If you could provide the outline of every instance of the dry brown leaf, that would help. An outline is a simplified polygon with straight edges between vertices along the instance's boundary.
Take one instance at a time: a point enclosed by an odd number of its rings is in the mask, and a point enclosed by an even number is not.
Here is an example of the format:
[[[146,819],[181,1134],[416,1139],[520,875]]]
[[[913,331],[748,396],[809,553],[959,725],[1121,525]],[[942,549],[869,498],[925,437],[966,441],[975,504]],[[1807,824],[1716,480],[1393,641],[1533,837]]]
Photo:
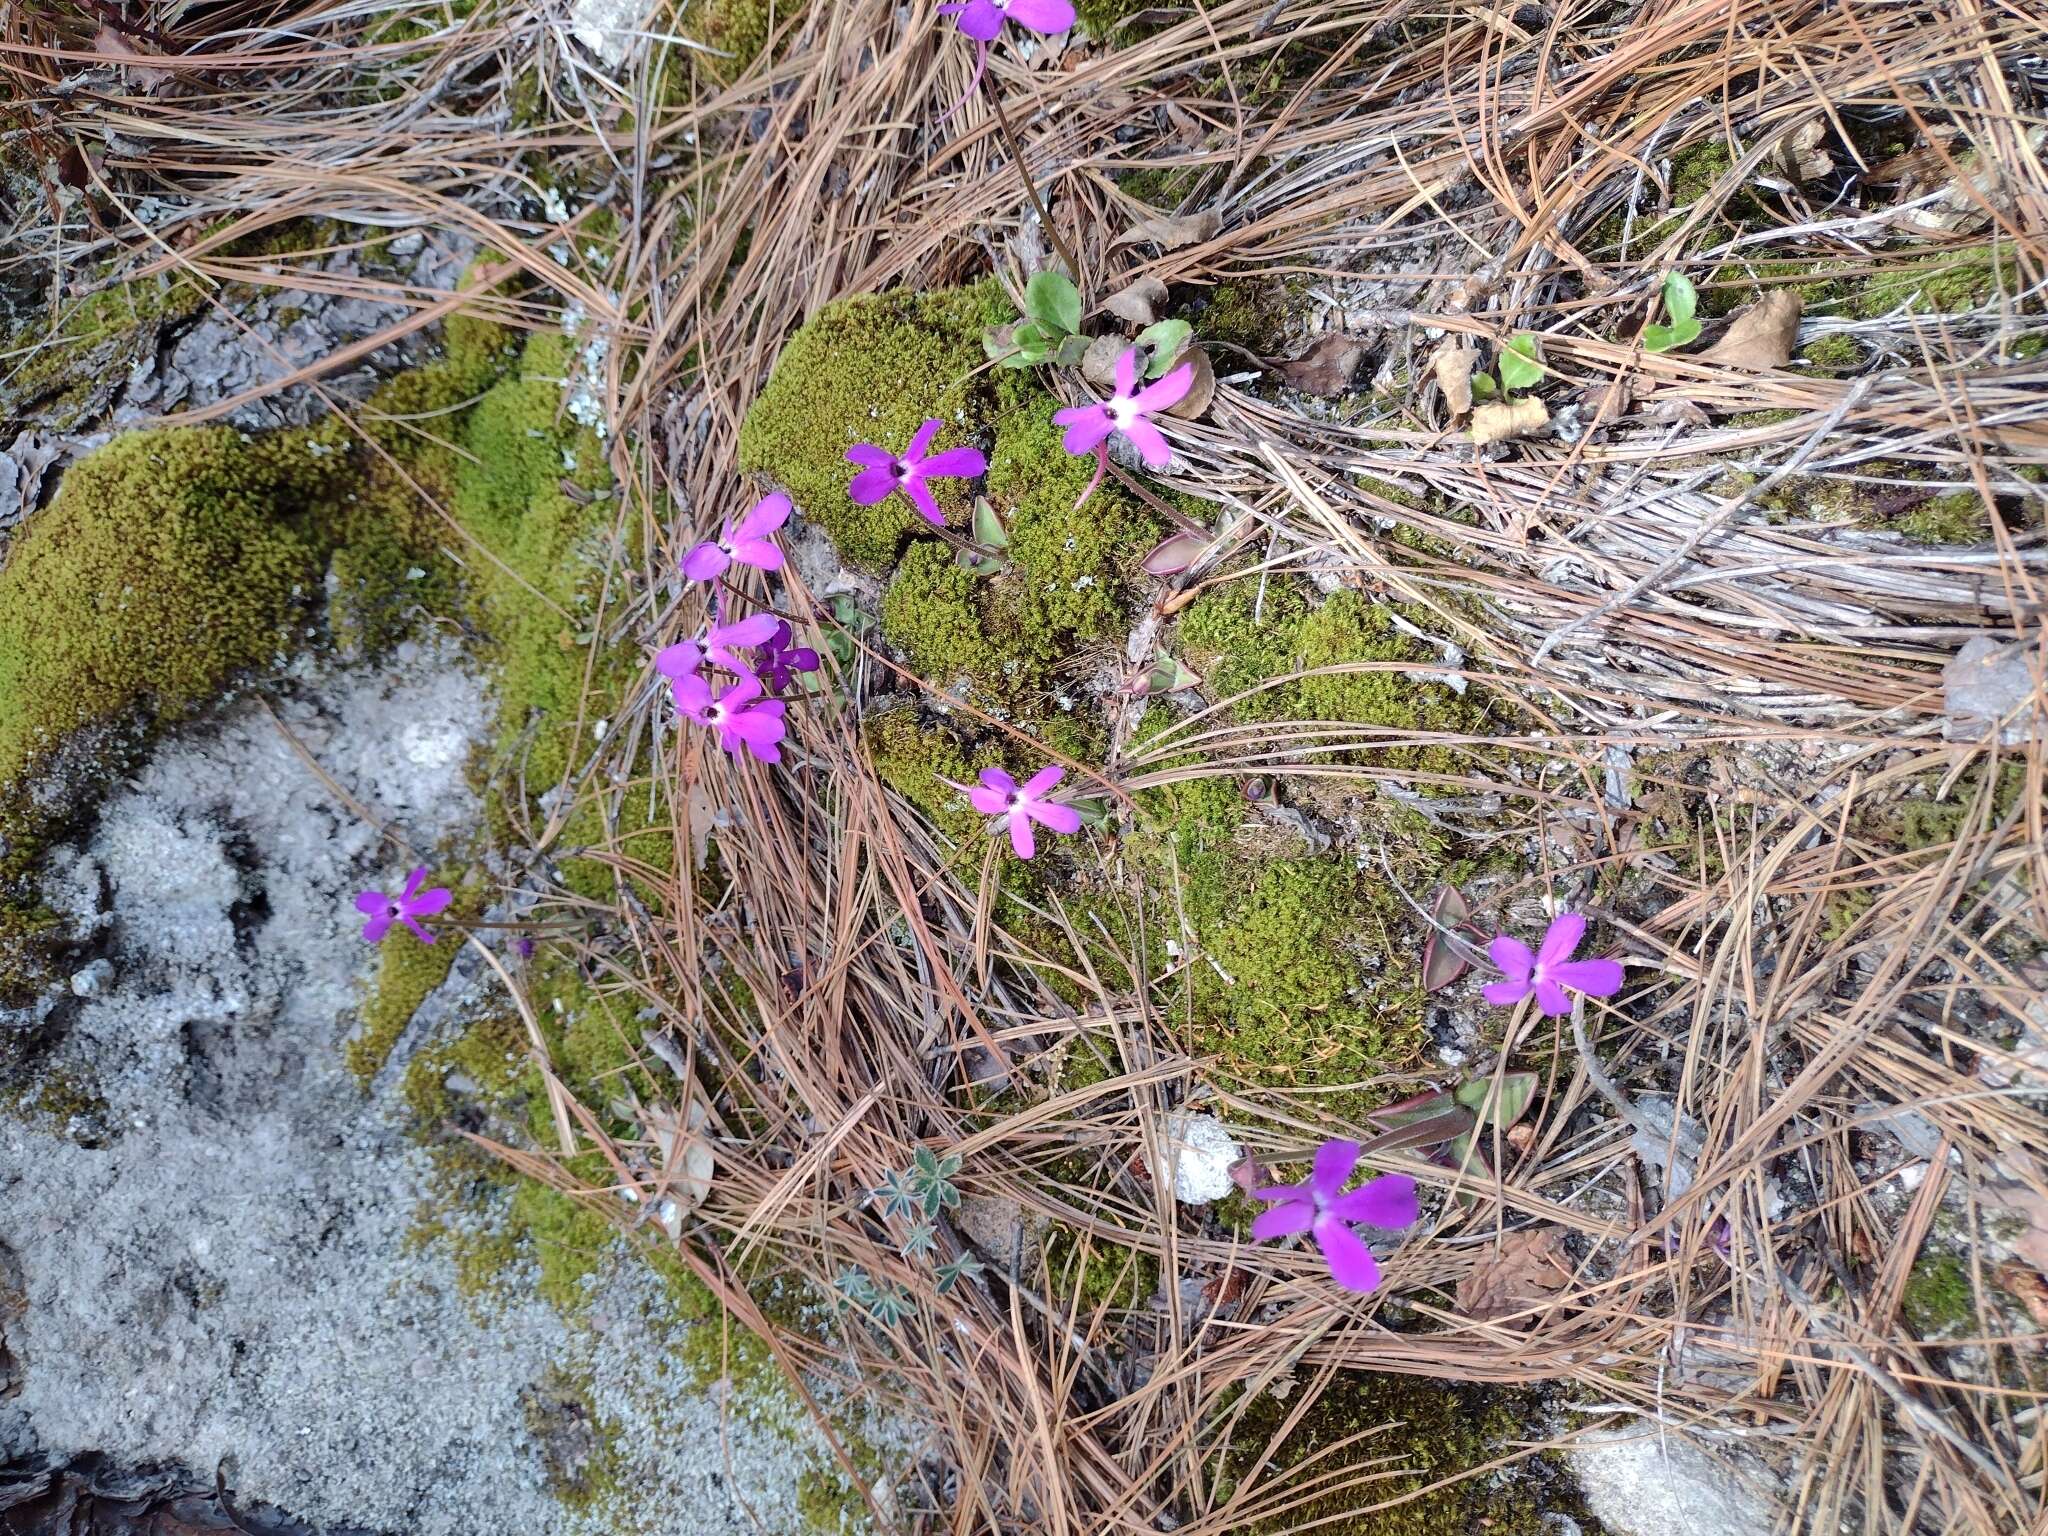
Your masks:
[[[1079,368],[1086,380],[1102,389],[1113,389],[1115,380],[1115,365],[1122,353],[1130,348],[1131,342],[1119,336],[1108,335],[1094,338],[1083,355]]]
[[[1205,353],[1199,347],[1189,347],[1176,357],[1175,367],[1184,362],[1194,364],[1194,379],[1187,393],[1175,404],[1167,409],[1167,414],[1180,419],[1195,419],[1206,411],[1213,399],[1216,387],[1213,369]]]
[[[2000,1264],[1993,1273],[1994,1281],[2022,1304],[2037,1326],[2048,1329],[2048,1278],[2027,1265],[2016,1260],[2009,1260]]]
[[[1582,393],[1581,400],[1588,419],[1586,423],[1589,430],[1603,426],[1625,415],[1631,407],[1634,395],[1634,376],[1624,373],[1615,376],[1605,383],[1590,386]]]
[[[1342,333],[1330,333],[1319,338],[1299,357],[1280,364],[1279,373],[1284,384],[1305,393],[1327,397],[1337,397],[1350,392],[1359,371],[1369,355],[1369,349],[1362,339]]]
[[[1455,1295],[1460,1311],[1476,1321],[1489,1321],[1519,1313],[1554,1297],[1571,1280],[1571,1266],[1563,1247],[1563,1230],[1553,1224],[1510,1233],[1501,1240],[1498,1250],[1481,1254],[1470,1273],[1459,1282]]]
[[[1482,446],[1538,432],[1549,423],[1549,412],[1542,402],[1531,396],[1504,402],[1498,401],[1480,405],[1473,410],[1469,430],[1470,441]]]
[[[1817,118],[1785,134],[1770,150],[1770,160],[1782,174],[1796,183],[1809,182],[1827,174],[1834,167],[1832,156],[1825,146],[1828,130],[1825,120]]]
[[[1432,366],[1437,383],[1444,396],[1447,408],[1455,419],[1470,410],[1473,404],[1471,376],[1480,356],[1477,349],[1462,340],[1447,342],[1435,352]]]
[[[1141,276],[1107,299],[1103,307],[1110,314],[1139,329],[1152,325],[1164,311],[1169,299],[1168,287],[1159,279],[1149,276]]]
[[[137,86],[146,92],[175,78],[175,71],[152,65],[147,61],[160,56],[156,51],[108,26],[102,25],[95,34],[92,43],[93,51],[121,67],[125,76]]]
[[[1762,371],[1782,367],[1790,358],[1796,343],[1802,304],[1797,292],[1787,287],[1769,292],[1735,316],[1723,338],[1698,356],[1701,360],[1744,369]]]
[[[1203,211],[1181,216],[1159,214],[1141,220],[1114,242],[1118,246],[1135,243],[1154,243],[1166,252],[1209,240],[1218,232],[1221,222],[1220,217],[1215,211]]]
[[[643,1106],[639,1115],[648,1136],[656,1144],[658,1160],[652,1172],[652,1184],[657,1193],[651,1211],[672,1239],[680,1235],[681,1218],[700,1207],[711,1191],[716,1166],[711,1144],[702,1131],[710,1116],[702,1100],[691,1099],[686,1115],[665,1104]]]

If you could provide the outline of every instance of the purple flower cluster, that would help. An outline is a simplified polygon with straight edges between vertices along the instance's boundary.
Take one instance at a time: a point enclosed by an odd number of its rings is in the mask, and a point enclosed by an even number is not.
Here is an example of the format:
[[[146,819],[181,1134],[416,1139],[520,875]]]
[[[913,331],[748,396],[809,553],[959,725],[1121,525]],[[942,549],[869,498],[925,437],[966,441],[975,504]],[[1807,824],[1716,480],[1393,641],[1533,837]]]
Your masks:
[[[713,618],[695,636],[664,648],[655,658],[655,669],[668,680],[679,714],[716,733],[720,748],[735,756],[744,752],[763,762],[778,763],[787,727],[785,700],[776,696],[790,690],[797,673],[817,671],[821,660],[814,649],[794,645],[791,625],[772,612],[762,611],[734,621],[726,618],[722,593],[715,603]],[[681,560],[682,573],[692,581],[715,581],[737,564],[771,572],[782,569],[785,555],[773,538],[792,513],[790,498],[777,492],[760,499],[736,524],[728,523],[719,538],[694,545]],[[713,670],[732,674],[736,681],[720,689],[707,674]]]

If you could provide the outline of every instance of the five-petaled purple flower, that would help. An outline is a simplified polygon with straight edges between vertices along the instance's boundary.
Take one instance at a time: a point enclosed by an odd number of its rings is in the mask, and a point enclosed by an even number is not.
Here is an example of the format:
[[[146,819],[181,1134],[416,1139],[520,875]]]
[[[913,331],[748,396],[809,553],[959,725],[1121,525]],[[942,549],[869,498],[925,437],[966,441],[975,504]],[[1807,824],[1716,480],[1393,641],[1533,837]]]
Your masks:
[[[760,643],[757,653],[758,663],[752,670],[771,693],[780,694],[790,687],[795,673],[817,671],[821,660],[815,648],[794,646],[791,626],[787,622],[776,620],[771,634]]]
[[[654,664],[658,672],[673,681],[698,671],[707,660],[713,665],[727,671],[744,674],[754,670],[738,653],[740,649],[759,646],[770,640],[781,623],[773,613],[762,612],[734,622],[709,625],[694,638],[665,648],[657,654]]]
[[[671,688],[679,711],[698,723],[718,731],[721,749],[736,756],[743,747],[759,760],[771,763],[780,762],[779,744],[786,734],[785,703],[762,698],[762,682],[750,673],[715,698],[711,685],[701,674],[693,673],[676,678]]]
[[[1256,1216],[1251,1230],[1254,1241],[1265,1241],[1307,1232],[1313,1236],[1339,1285],[1364,1294],[1377,1289],[1381,1279],[1380,1267],[1364,1241],[1352,1229],[1353,1223],[1394,1230],[1416,1222],[1419,1212],[1414,1181],[1406,1175],[1383,1175],[1345,1193],[1343,1187],[1355,1169],[1361,1150],[1357,1142],[1335,1139],[1325,1142],[1316,1153],[1310,1179],[1298,1185],[1255,1188],[1253,1198],[1282,1202]]]
[[[1106,465],[1108,438],[1118,431],[1130,440],[1147,466],[1156,469],[1166,467],[1173,454],[1168,442],[1148,417],[1179,402],[1193,385],[1194,364],[1183,362],[1159,379],[1140,387],[1140,352],[1134,347],[1125,350],[1116,361],[1116,391],[1109,400],[1084,406],[1064,408],[1054,413],[1054,423],[1068,428],[1062,444],[1070,454],[1095,453],[1098,468],[1079,501],[1085,502],[1100,482]]]
[[[1064,775],[1064,767],[1049,764],[1020,786],[1003,769],[991,767],[981,771],[979,784],[970,787],[947,780],[941,781],[965,792],[975,810],[996,818],[990,830],[997,834],[1007,828],[1012,845],[1019,858],[1030,859],[1036,850],[1031,823],[1037,821],[1056,833],[1071,834],[1079,830],[1081,819],[1077,808],[1045,798]]]
[[[1595,997],[1608,997],[1620,989],[1625,978],[1620,962],[1606,958],[1577,961],[1570,958],[1583,938],[1587,920],[1577,913],[1561,913],[1551,922],[1536,953],[1512,936],[1499,935],[1490,942],[1489,956],[1508,979],[1483,987],[1483,997],[1496,1006],[1509,1006],[1534,993],[1542,1014],[1554,1017],[1569,1013],[1572,1005],[1566,994],[1567,989]]]
[[[986,69],[990,44],[999,34],[1006,19],[1013,20],[1028,29],[1050,36],[1074,27],[1077,12],[1070,0],[950,0],[938,7],[939,14],[956,17],[960,31],[977,44],[976,66],[965,93],[938,120],[945,123],[977,88]]]
[[[423,943],[433,944],[436,938],[417,919],[440,914],[452,901],[452,893],[446,888],[421,889],[429,871],[423,865],[411,870],[401,894],[396,899],[378,890],[364,890],[355,897],[355,909],[366,916],[362,938],[373,944],[382,940],[395,921],[411,930]]]
[[[692,581],[714,580],[735,563],[750,565],[763,570],[777,570],[783,565],[784,554],[769,536],[781,528],[791,514],[791,502],[787,496],[776,492],[761,499],[744,515],[736,526],[729,524],[720,540],[701,542],[688,551],[681,562],[683,574]]]
[[[863,467],[850,483],[848,496],[859,505],[875,505],[899,490],[928,522],[943,527],[944,518],[925,483],[928,478],[976,477],[986,470],[986,461],[979,449],[958,446],[927,457],[929,444],[944,424],[938,417],[925,420],[901,458],[869,443],[856,444],[845,453],[846,461]]]

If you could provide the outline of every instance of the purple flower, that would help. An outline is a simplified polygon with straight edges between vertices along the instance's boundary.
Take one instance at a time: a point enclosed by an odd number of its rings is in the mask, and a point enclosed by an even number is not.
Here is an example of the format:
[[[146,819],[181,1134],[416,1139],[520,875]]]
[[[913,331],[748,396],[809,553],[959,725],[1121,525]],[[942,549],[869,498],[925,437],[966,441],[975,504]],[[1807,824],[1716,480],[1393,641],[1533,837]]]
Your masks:
[[[1406,1175],[1386,1175],[1372,1179],[1350,1192],[1342,1192],[1358,1161],[1361,1148],[1356,1142],[1334,1139],[1325,1142],[1316,1152],[1311,1178],[1299,1185],[1262,1187],[1252,1190],[1253,1198],[1283,1202],[1257,1215],[1252,1226],[1253,1240],[1262,1242],[1306,1232],[1312,1235],[1340,1286],[1365,1294],[1378,1288],[1382,1276],[1376,1259],[1351,1227],[1356,1223],[1387,1229],[1403,1228],[1417,1221],[1419,1213],[1414,1180]]]
[[[1076,8],[1066,0],[954,0],[938,7],[939,14],[957,17],[960,32],[984,46],[998,35],[1006,19],[1012,19],[1030,30],[1049,35],[1070,29],[1076,22]]]
[[[1006,19],[1013,19],[1030,30],[1049,35],[1064,31],[1075,25],[1076,11],[1070,0],[952,0],[938,7],[939,14],[956,17],[960,31],[977,44],[977,63],[965,92],[938,120],[943,125],[978,88],[986,68],[990,43],[998,36]]]
[[[672,681],[696,672],[708,661],[714,666],[739,675],[754,671],[738,653],[739,649],[762,645],[772,638],[781,621],[772,613],[762,612],[733,623],[710,624],[689,640],[665,648],[654,658],[656,670]]]
[[[436,916],[450,904],[453,894],[446,888],[420,889],[429,872],[423,865],[411,871],[400,896],[393,898],[378,890],[364,890],[355,897],[355,909],[366,916],[362,938],[373,944],[381,941],[395,920],[407,927],[424,943],[433,944],[436,938],[419,923],[418,918]]]
[[[736,756],[743,747],[761,762],[780,762],[779,744],[785,737],[784,702],[762,699],[762,682],[748,674],[716,698],[710,684],[701,674],[691,673],[674,679],[672,690],[679,711],[700,724],[718,730],[721,749]]]
[[[873,445],[861,442],[845,452],[846,461],[863,467],[850,483],[848,496],[859,505],[875,505],[899,490],[931,525],[943,526],[944,519],[924,481],[929,478],[975,477],[986,471],[986,460],[980,451],[971,447],[957,447],[926,457],[929,445],[944,423],[938,418],[926,419],[901,458]]]
[[[1594,997],[1609,997],[1621,988],[1625,976],[1621,965],[1613,959],[1570,960],[1585,933],[1585,917],[1574,913],[1562,913],[1551,922],[1538,949],[1533,955],[1526,945],[1507,935],[1496,936],[1489,945],[1489,955],[1508,980],[1483,987],[1483,997],[1496,1006],[1511,1006],[1534,992],[1542,1014],[1554,1017],[1570,1013],[1571,1005],[1566,988]]]
[[[715,580],[736,562],[771,571],[781,568],[785,556],[769,536],[781,528],[792,511],[788,496],[778,493],[761,498],[734,527],[729,523],[721,540],[701,542],[688,551],[680,564],[684,575],[692,581]]]
[[[793,646],[793,631],[788,623],[777,620],[772,633],[761,642],[757,653],[758,665],[752,670],[771,693],[779,694],[789,689],[795,673],[816,671],[821,663],[818,654],[813,648]]]
[[[1067,452],[1077,455],[1092,452],[1097,456],[1097,470],[1080,500],[1085,503],[1101,480],[1106,463],[1107,438],[1120,431],[1138,451],[1144,463],[1155,470],[1169,464],[1173,452],[1162,434],[1149,418],[1151,414],[1178,403],[1193,385],[1194,364],[1181,363],[1161,378],[1140,388],[1140,352],[1132,347],[1120,355],[1115,366],[1116,391],[1108,401],[1055,411],[1053,422],[1068,428],[1062,443]]]
[[[1073,806],[1048,800],[1045,795],[1063,778],[1064,768],[1049,764],[1020,787],[1005,770],[993,767],[982,770],[979,784],[971,787],[946,780],[941,781],[967,793],[971,804],[979,812],[997,818],[990,830],[999,834],[1006,826],[1014,849],[1020,858],[1031,859],[1036,848],[1031,823],[1037,821],[1056,833],[1073,834],[1082,824],[1078,810]]]

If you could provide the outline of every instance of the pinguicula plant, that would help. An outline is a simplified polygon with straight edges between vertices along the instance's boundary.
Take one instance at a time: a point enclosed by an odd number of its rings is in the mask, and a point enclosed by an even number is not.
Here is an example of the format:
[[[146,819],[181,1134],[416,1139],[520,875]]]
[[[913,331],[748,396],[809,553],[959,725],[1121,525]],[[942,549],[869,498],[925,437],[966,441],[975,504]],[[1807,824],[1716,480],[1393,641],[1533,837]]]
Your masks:
[[[428,874],[427,867],[415,867],[409,874],[400,895],[395,898],[379,890],[364,890],[355,897],[355,909],[366,917],[361,937],[373,944],[380,943],[394,923],[402,924],[424,943],[433,944],[436,938],[418,919],[438,915],[451,903],[453,893],[445,887],[422,889]]]
[[[1082,819],[1077,807],[1046,798],[1065,773],[1060,765],[1048,765],[1020,786],[1005,770],[993,767],[982,770],[977,785],[970,786],[943,779],[949,786],[965,793],[974,809],[993,818],[991,833],[1000,836],[1006,829],[1013,848],[1020,858],[1029,859],[1035,854],[1034,821],[1061,835],[1079,831]]]
[[[1086,502],[1101,481],[1107,465],[1107,442],[1111,435],[1119,432],[1131,442],[1148,468],[1164,468],[1172,459],[1172,449],[1150,417],[1178,403],[1192,386],[1195,370],[1191,363],[1182,362],[1159,379],[1140,385],[1143,361],[1139,348],[1131,347],[1122,353],[1116,362],[1115,392],[1109,400],[1055,411],[1054,423],[1068,428],[1062,442],[1067,452],[1078,455],[1092,452],[1097,458],[1097,469],[1076,505]]]
[[[1083,306],[1078,289],[1065,274],[1051,269],[1035,273],[1026,284],[1022,315],[1009,329],[1007,339],[999,326],[984,334],[984,348],[990,359],[1010,368],[1023,368],[1051,361],[1063,366],[1078,365],[1090,342],[1079,332]]]
[[[936,526],[944,526],[944,517],[924,482],[936,478],[974,478],[986,471],[985,455],[968,445],[929,454],[930,443],[945,424],[938,418],[929,418],[921,425],[904,454],[899,456],[875,445],[860,442],[847,450],[845,460],[862,468],[853,478],[848,489],[849,498],[859,505],[873,505],[900,491],[926,521]]]
[[[1668,272],[1662,281],[1660,292],[1668,323],[1649,323],[1642,330],[1642,341],[1646,352],[1660,353],[1684,346],[1697,339],[1703,328],[1696,316],[1698,292],[1690,279],[1678,272]]]
[[[1482,988],[1485,999],[1496,1006],[1512,1006],[1534,993],[1539,1008],[1545,1016],[1559,1017],[1572,1011],[1568,990],[1594,997],[1608,997],[1619,991],[1625,978],[1622,965],[1611,958],[1571,959],[1583,938],[1587,922],[1582,915],[1566,912],[1553,919],[1535,953],[1519,940],[1504,934],[1492,939],[1488,955],[1507,979]]]
[[[990,44],[999,35],[1006,20],[1013,20],[1027,29],[1048,36],[1068,30],[1076,23],[1076,10],[1069,0],[952,0],[938,7],[939,15],[955,17],[960,32],[977,44],[976,65],[966,91],[940,119],[943,123],[975,92],[985,72]]]
[[[1498,382],[1493,374],[1474,372],[1470,380],[1473,399],[1483,401],[1532,388],[1542,380],[1545,370],[1540,360],[1538,341],[1534,334],[1525,332],[1512,337],[1499,351],[1495,366]]]
[[[1317,1149],[1309,1179],[1296,1185],[1259,1187],[1250,1191],[1255,1199],[1279,1203],[1255,1217],[1251,1233],[1255,1241],[1269,1241],[1308,1232],[1321,1251],[1338,1285],[1362,1294],[1376,1290],[1381,1282],[1380,1266],[1367,1245],[1352,1228],[1359,1224],[1393,1231],[1412,1225],[1420,1216],[1414,1179],[1397,1173],[1370,1179],[1355,1189],[1345,1191],[1362,1153],[1358,1142],[1332,1138]]]
[[[679,711],[699,724],[717,732],[721,748],[733,756],[744,750],[763,762],[780,762],[780,745],[786,733],[785,704],[781,700],[764,698],[762,682],[749,672],[722,693],[715,694],[711,684],[701,673],[690,673],[674,679],[671,687]]]
[[[792,504],[787,496],[776,492],[762,498],[734,525],[729,525],[718,540],[699,543],[686,553],[681,563],[683,574],[692,581],[714,580],[737,562],[771,572],[781,568],[785,556],[771,537],[791,516]]]

